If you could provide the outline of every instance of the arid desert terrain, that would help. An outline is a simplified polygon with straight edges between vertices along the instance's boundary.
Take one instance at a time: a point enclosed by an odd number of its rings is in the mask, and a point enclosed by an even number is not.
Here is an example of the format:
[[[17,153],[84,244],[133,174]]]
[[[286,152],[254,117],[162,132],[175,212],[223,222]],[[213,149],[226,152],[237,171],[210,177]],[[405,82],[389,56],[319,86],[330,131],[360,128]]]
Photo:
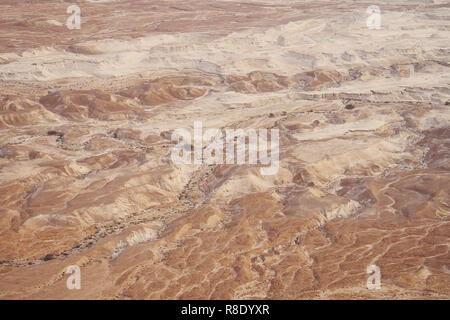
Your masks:
[[[450,299],[450,1],[440,0],[391,0],[387,1],[314,0],[134,0],[100,1],[0,0],[0,299]],[[178,128],[192,131],[197,120],[204,128],[233,129],[279,129],[279,169],[274,175],[261,175],[262,163],[175,163],[170,156],[175,144],[173,134]],[[80,7],[80,28],[69,28],[67,8],[72,5]],[[378,266],[381,278],[379,288],[368,287],[368,266]],[[79,266],[81,288],[68,287],[69,266]],[[379,27],[368,26],[368,6],[379,7]]]

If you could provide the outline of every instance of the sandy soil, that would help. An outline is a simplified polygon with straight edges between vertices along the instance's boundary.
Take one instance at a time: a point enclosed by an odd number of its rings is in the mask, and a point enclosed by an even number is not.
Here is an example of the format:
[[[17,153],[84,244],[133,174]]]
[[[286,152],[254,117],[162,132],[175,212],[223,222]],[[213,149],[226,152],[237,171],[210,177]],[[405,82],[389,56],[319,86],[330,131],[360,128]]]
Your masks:
[[[69,30],[66,26],[68,1],[0,1],[0,259],[0,299],[366,299],[450,299],[450,105],[450,4],[446,1],[260,1],[214,0],[77,2],[81,9],[81,30]],[[171,162],[172,132],[180,128],[192,129],[194,121],[202,121],[205,128],[277,128],[280,133],[280,167],[277,175],[261,176],[259,164],[183,165]],[[381,268],[381,290],[368,290],[366,267],[375,264]],[[66,269],[73,264],[81,268],[81,290],[68,290]],[[381,8],[381,29],[368,29],[366,9],[371,4]]]

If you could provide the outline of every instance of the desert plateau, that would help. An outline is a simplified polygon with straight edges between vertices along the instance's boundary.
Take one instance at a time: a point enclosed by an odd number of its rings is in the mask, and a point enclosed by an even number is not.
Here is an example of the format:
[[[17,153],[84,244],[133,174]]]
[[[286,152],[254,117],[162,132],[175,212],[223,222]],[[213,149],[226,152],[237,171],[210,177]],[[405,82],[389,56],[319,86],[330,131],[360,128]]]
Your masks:
[[[450,299],[450,0],[391,0],[387,1],[317,0],[118,0],[114,1],[0,0],[0,299],[212,299],[268,299]],[[175,132],[194,132],[196,122],[221,134],[230,129],[246,132],[268,129],[270,146],[277,146],[276,172],[263,174],[268,162],[251,163],[250,135],[242,141],[249,143],[242,162],[204,162],[210,139],[200,135],[202,145],[176,138]],[[181,155],[201,154],[197,161],[186,163],[174,162],[174,147],[182,145]],[[77,288],[69,287],[70,265],[79,269],[80,282]],[[378,287],[369,286],[370,270],[379,270]],[[68,7],[79,8],[79,16]]]

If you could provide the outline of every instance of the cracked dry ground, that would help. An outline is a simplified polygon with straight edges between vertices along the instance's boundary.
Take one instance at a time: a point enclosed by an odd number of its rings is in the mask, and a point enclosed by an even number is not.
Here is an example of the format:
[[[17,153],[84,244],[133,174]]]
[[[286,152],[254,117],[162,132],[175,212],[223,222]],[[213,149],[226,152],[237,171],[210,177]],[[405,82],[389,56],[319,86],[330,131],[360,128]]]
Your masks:
[[[382,3],[383,30],[366,30],[364,13],[368,4],[349,1],[317,2],[298,1],[241,3],[237,1],[162,1],[117,1],[109,3],[82,3],[86,26],[73,34],[56,23],[64,20],[66,4],[47,1],[18,4],[3,0],[0,11],[9,13],[0,26],[11,34],[0,37],[0,299],[289,299],[450,298],[450,173],[449,6],[431,1],[418,7],[410,2]],[[204,128],[278,128],[280,132],[280,168],[276,175],[262,176],[257,165],[176,165],[170,160],[171,134],[176,128],[192,129],[195,120],[202,120]],[[65,272],[70,264],[81,267],[81,290],[67,290]],[[366,289],[366,268],[373,263],[381,268],[381,290]],[[22,25],[20,15],[26,6],[33,8]],[[118,23],[120,16],[133,16],[125,25]],[[108,29],[97,34],[93,30],[100,25]]]

